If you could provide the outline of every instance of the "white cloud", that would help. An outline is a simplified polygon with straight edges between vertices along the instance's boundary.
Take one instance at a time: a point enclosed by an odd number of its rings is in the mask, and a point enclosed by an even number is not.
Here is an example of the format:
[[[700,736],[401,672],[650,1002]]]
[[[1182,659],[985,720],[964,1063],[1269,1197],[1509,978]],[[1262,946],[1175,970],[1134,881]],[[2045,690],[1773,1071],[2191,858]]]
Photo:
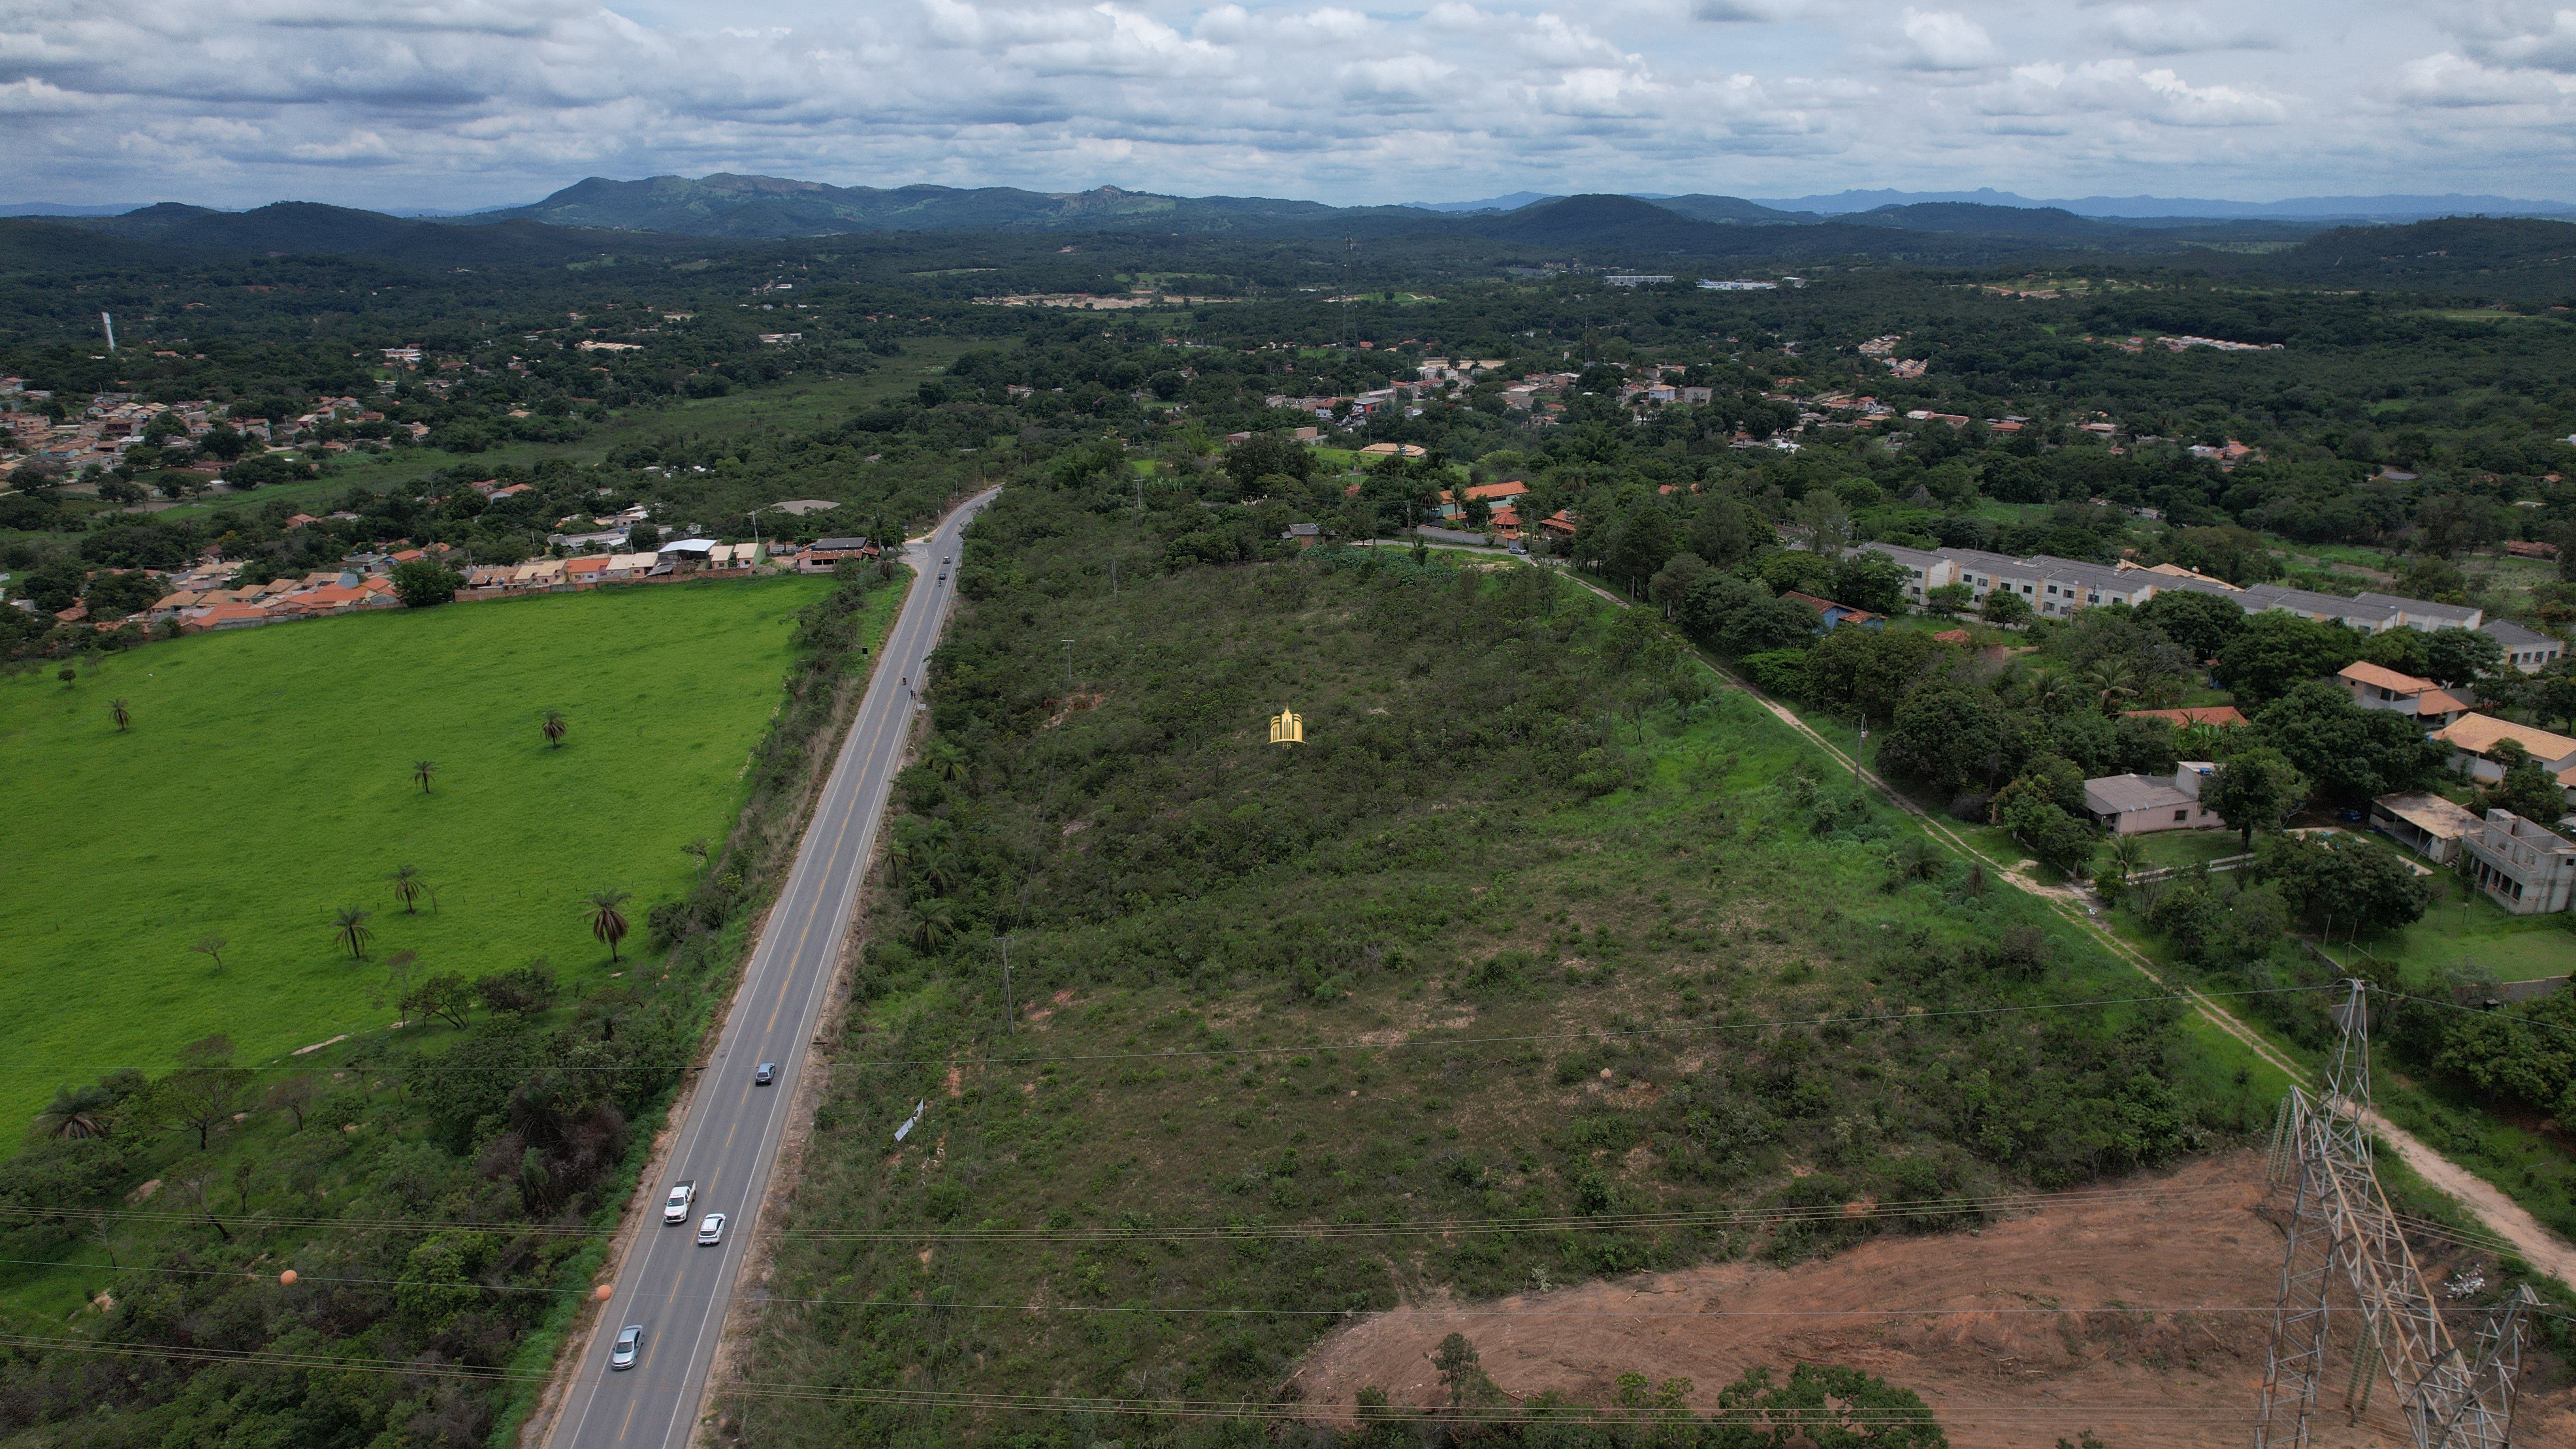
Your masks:
[[[2438,107],[2483,107],[2525,104],[2547,104],[2576,93],[2576,79],[2536,69],[2493,67],[2445,51],[2409,63],[2400,70],[2399,96],[2410,102]]]
[[[1689,13],[1697,20],[1718,23],[1771,23],[1793,18],[1804,8],[1799,0],[1693,0]]]
[[[2278,43],[2273,38],[2246,25],[2213,21],[2200,9],[2169,6],[2119,5],[2102,15],[2095,32],[2113,45],[2139,54],[2161,56],[2222,50],[2271,48]]]
[[[2414,0],[2276,0],[2261,13],[2273,50],[2218,2],[2037,7],[2018,0],[1919,0],[1912,9],[1848,0],[1437,0],[1412,11],[1295,0],[775,0],[759,12],[691,0],[366,0],[0,0],[0,199],[174,198],[235,205],[295,195],[362,204],[494,204],[531,199],[584,176],[763,172],[845,183],[1130,187],[1366,201],[1521,190],[1698,190],[1769,196],[1887,185],[2264,196],[2325,191],[2492,189],[2530,195],[2540,178],[2576,177],[2576,121],[2564,83],[2576,69],[2576,0],[2424,7]]]
[[[1971,70],[1991,66],[2001,60],[2000,52],[1984,27],[1957,11],[1919,11],[1909,6],[1904,11],[1901,26],[1900,64],[1910,68],[1937,71]]]
[[[2469,57],[2484,63],[2576,73],[2576,7],[2519,0],[2488,0],[2466,6],[2458,27]]]

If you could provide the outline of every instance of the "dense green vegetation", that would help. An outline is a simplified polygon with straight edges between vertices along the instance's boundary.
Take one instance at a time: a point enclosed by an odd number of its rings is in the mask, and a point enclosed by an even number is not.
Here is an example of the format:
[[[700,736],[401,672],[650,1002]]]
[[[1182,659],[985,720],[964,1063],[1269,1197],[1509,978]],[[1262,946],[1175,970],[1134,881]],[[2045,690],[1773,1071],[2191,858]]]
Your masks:
[[[44,803],[12,817],[8,857],[34,886],[9,897],[11,939],[47,954],[7,982],[11,1099],[35,1120],[26,1148],[0,1166],[0,1434],[15,1442],[112,1446],[205,1443],[476,1445],[512,1432],[595,1270],[651,1125],[731,985],[750,928],[781,876],[812,765],[902,590],[866,579],[678,586],[349,619],[164,645],[114,667],[135,728],[119,734],[92,693],[19,679],[7,704],[12,756],[50,762],[16,783]],[[302,695],[373,723],[334,729],[285,701]],[[104,828],[36,836],[75,810]],[[546,738],[544,703],[562,709],[561,744]],[[177,842],[207,808],[202,850]],[[287,1046],[336,1032],[319,1050],[287,1056]],[[158,839],[171,860],[133,858]]]
[[[1613,612],[1549,572],[1335,549],[1251,567],[1205,567],[1177,556],[1198,509],[1119,510],[1115,486],[1013,489],[974,529],[964,575],[975,597],[935,662],[932,743],[909,772],[859,986],[864,1014],[840,1061],[788,1222],[753,1379],[1226,1401],[1256,1394],[1340,1312],[1384,1307],[1442,1287],[1474,1295],[1750,1252],[1787,1264],[1871,1234],[1959,1225],[1973,1212],[1763,1223],[1760,1213],[2074,1183],[2233,1137],[2265,1121],[2272,1089],[2184,1035],[2170,1001],[2065,1005],[2140,996],[2138,979],[2032,899],[1947,858],[1738,691],[1718,691],[1650,611]],[[1058,1432],[1010,1415],[746,1398],[732,1407],[748,1439],[811,1443]],[[1625,1214],[1751,1209],[1747,1223],[1633,1224]],[[1304,714],[1306,745],[1269,746],[1263,720],[1285,704]],[[1116,1425],[1129,1442],[1196,1442],[1150,1417]],[[888,1134],[926,1097],[924,1127],[889,1155]],[[1104,563],[1128,559],[1113,600]]]
[[[8,1088],[36,1129],[0,1179],[15,1257],[78,1264],[0,1281],[22,1320],[114,1339],[541,1368],[589,1258],[528,1225],[596,1226],[631,1166],[626,1127],[659,1109],[670,1045],[695,1039],[784,844],[784,807],[846,659],[892,598],[794,585],[476,606],[165,644],[130,622],[166,573],[218,550],[241,583],[334,568],[350,550],[446,542],[475,563],[516,562],[633,505],[661,532],[775,540],[907,531],[983,481],[1016,484],[968,545],[965,613],[936,670],[933,749],[906,778],[855,1039],[824,1112],[796,1226],[896,1235],[871,1245],[789,1238],[762,1371],[837,1384],[1152,1396],[1253,1394],[1339,1310],[1739,1253],[1787,1260],[1945,1218],[1607,1227],[1622,1212],[1794,1210],[2080,1181],[2223,1141],[2266,1118],[2276,1086],[2151,1004],[2064,1008],[2140,990],[2084,933],[1946,855],[1692,659],[1693,646],[1874,749],[1890,776],[1982,847],[2100,889],[2117,928],[2205,985],[2304,988],[2331,974],[2293,936],[2325,935],[2374,985],[2444,995],[2498,928],[2367,840],[2280,835],[2406,785],[2538,811],[2531,771],[2487,798],[2439,778],[2420,738],[2312,682],[2357,658],[2439,679],[2533,723],[2576,724],[2576,667],[2509,681],[2457,637],[2355,634],[2179,597],[2047,623],[1934,598],[1939,615],[1819,636],[1794,591],[1901,614],[1901,578],[1842,549],[1867,540],[2183,564],[2232,579],[2468,602],[2555,633],[2576,619],[2576,555],[2505,557],[2506,543],[2576,542],[2576,335],[2553,223],[2459,223],[2327,237],[2274,259],[2053,249],[2017,237],[1890,256],[1861,223],[1793,229],[1803,287],[1621,289],[1540,265],[1597,240],[1556,212],[1509,237],[911,234],[697,245],[491,228],[468,272],[424,261],[442,229],[326,217],[344,252],[250,257],[0,229],[0,366],[69,420],[99,391],[225,412],[201,438],[159,421],[113,471],[21,465],[0,498],[0,619],[10,756],[43,759],[0,837],[38,973],[0,983],[17,1059],[80,1063]],[[508,1430],[504,1400],[425,1380],[164,1364],[143,1373],[33,1346],[0,1360],[0,1428],[100,1442],[469,1442]],[[2393,1107],[2562,1226],[2572,1211],[2563,1152],[2499,1118],[2565,1104],[2566,1064],[2532,1007],[2467,1026],[2430,1012],[2398,1034]],[[1281,541],[1300,522],[1347,542],[1406,530],[1464,484],[1513,480],[1525,526],[1563,510],[1573,537],[1530,540],[1646,606],[1617,615],[1541,571]],[[2105,845],[2079,819],[2083,778],[2212,760],[2225,843]],[[744,1400],[739,1423],[790,1440],[1064,1435],[1064,1421],[994,1412]],[[316,1095],[266,1099],[238,1074],[354,1025]],[[335,417],[266,452],[245,430],[346,395],[382,418]],[[1367,410],[1355,398],[1462,355],[1501,367]],[[2331,1029],[2306,991],[2244,1007],[2301,1048]],[[513,1085],[478,1097],[403,1071],[452,1048]],[[1364,1243],[1164,1233],[1324,1221],[1384,1230]],[[2234,701],[2251,729],[2177,731],[2128,709]],[[473,1233],[261,1227],[287,1215],[474,1223]],[[679,852],[748,787],[753,822],[700,864]],[[792,658],[792,703],[738,783],[728,773]],[[1562,1224],[1433,1242],[1400,1226],[1432,1217]],[[1113,312],[996,302],[1075,293],[1199,299]],[[1308,746],[1269,748],[1260,721],[1285,704],[1307,714]],[[927,1097],[931,1131],[888,1160],[880,1135]],[[1101,1420],[1087,1439],[1186,1440],[1171,1423]],[[553,619],[581,626],[577,646],[490,635]],[[1566,375],[1525,410],[1503,388],[1530,372]],[[634,919],[620,959],[603,961],[602,910]],[[941,1240],[991,1220],[1037,1246]],[[1638,401],[1653,380],[1710,390],[1704,403]],[[2181,333],[2280,350],[2167,349]],[[101,309],[129,345],[93,352]]]

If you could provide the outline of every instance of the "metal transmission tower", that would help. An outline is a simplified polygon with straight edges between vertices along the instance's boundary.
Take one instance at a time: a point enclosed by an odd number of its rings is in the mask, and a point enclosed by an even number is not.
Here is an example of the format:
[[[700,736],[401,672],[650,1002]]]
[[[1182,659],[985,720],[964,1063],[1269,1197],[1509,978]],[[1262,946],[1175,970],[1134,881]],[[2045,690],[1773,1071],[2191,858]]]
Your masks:
[[[2276,1121],[2270,1164],[2273,1183],[2295,1180],[2295,1197],[2255,1444],[2258,1449],[2305,1449],[2330,1346],[2328,1296],[2339,1282],[2350,1286],[2360,1322],[2353,1349],[2344,1406],[2355,1421],[2365,1409],[2380,1371],[2391,1382],[2417,1449],[2507,1449],[2522,1348],[2522,1310],[2536,1301],[2526,1285],[2481,1324],[2468,1356],[2455,1345],[2375,1177],[2367,1116],[2371,1099],[2364,986],[2355,979],[2339,1012],[2342,1032],[2318,1096],[2293,1085]]]

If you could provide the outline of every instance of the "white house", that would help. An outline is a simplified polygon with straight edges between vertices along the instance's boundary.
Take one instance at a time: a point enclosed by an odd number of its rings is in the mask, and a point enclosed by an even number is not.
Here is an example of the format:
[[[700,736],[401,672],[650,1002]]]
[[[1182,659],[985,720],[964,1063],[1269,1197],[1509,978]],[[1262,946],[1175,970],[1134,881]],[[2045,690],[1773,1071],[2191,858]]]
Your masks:
[[[2134,835],[2168,830],[2222,827],[2226,823],[2200,800],[2201,786],[2216,767],[2208,762],[2181,762],[2171,777],[2126,774],[2086,780],[2085,785],[2086,812],[2113,835]]]

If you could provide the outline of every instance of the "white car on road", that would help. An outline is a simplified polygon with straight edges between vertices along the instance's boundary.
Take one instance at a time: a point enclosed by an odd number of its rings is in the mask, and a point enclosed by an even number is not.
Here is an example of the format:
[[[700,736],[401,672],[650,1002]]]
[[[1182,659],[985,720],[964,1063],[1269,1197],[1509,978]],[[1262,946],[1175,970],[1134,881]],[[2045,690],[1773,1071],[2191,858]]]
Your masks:
[[[695,1194],[694,1180],[679,1182],[670,1189],[663,1212],[663,1221],[667,1224],[686,1222]]]
[[[715,1245],[722,1241],[727,1219],[724,1213],[712,1213],[704,1216],[695,1239],[698,1245]]]

